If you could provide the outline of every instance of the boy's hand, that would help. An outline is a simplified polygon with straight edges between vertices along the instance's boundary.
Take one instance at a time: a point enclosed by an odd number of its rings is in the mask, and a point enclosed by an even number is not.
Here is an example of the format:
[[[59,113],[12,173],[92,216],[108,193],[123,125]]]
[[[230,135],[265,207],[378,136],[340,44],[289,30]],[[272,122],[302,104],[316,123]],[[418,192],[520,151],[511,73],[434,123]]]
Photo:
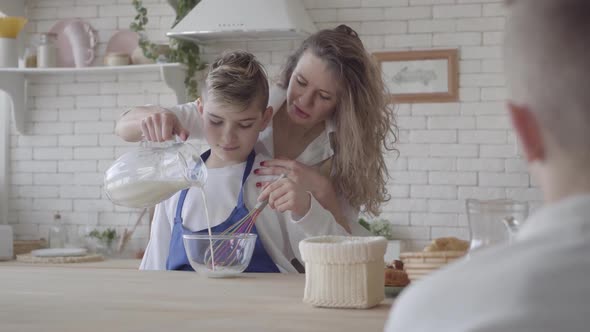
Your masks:
[[[148,141],[163,142],[173,139],[176,134],[183,141],[188,140],[189,132],[181,126],[177,116],[169,110],[163,109],[162,112],[151,114],[143,119],[141,122],[141,129],[143,137]]]
[[[282,213],[286,211],[290,211],[294,214],[301,217],[306,215],[311,206],[311,198],[309,193],[293,181],[287,178],[284,178],[267,184],[257,200],[261,201],[268,200],[268,206]]]

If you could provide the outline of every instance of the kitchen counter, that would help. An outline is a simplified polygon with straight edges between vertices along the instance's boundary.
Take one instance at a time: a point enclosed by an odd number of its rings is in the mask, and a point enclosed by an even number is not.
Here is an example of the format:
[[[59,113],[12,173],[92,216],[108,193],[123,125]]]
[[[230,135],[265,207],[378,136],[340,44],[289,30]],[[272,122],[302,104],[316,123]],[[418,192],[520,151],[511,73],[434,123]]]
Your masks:
[[[106,259],[103,261],[98,262],[76,263],[65,263],[61,264],[49,263],[45,264],[35,263],[35,264],[20,262],[15,260],[7,261],[0,261],[0,270],[4,267],[12,266],[23,267],[49,267],[70,268],[74,269],[83,268],[116,269],[127,269],[138,270],[141,260],[137,259]]]
[[[302,302],[305,276],[296,274],[243,274],[240,278],[226,279],[207,279],[192,272],[168,271],[139,271],[131,269],[99,266],[83,268],[68,265],[57,268],[16,263],[1,263],[0,268],[0,331],[162,331],[183,328],[187,331],[347,331],[361,332],[382,331],[393,299],[388,298],[379,306],[368,310],[316,308]]]

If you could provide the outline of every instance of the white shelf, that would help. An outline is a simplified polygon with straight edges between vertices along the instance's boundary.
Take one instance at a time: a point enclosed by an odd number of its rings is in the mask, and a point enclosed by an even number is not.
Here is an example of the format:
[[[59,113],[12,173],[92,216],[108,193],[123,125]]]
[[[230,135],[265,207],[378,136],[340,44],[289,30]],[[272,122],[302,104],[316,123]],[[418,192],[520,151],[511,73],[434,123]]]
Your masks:
[[[124,66],[105,66],[83,67],[79,68],[73,67],[43,68],[0,68],[0,74],[9,73],[20,73],[30,75],[57,74],[83,74],[118,73],[141,72],[149,72],[162,69],[179,68],[184,68],[180,63],[167,63],[165,64],[128,65]]]
[[[179,104],[184,103],[188,101],[184,80],[186,73],[186,69],[183,65],[176,63],[160,64],[116,66],[72,68],[0,68],[0,90],[4,91],[10,96],[12,103],[11,111],[16,129],[20,134],[25,134],[25,124],[28,118],[28,112],[27,99],[28,101],[27,89],[28,77],[39,75],[89,74],[130,73],[159,71],[163,80],[175,93]]]

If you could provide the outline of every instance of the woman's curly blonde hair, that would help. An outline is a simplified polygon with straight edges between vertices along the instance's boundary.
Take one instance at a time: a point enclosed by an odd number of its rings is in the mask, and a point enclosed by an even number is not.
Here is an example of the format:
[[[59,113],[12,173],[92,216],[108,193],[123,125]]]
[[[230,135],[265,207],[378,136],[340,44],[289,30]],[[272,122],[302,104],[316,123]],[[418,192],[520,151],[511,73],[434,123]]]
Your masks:
[[[390,200],[386,185],[389,175],[384,156],[384,150],[396,150],[393,146],[397,139],[397,129],[392,109],[388,107],[388,94],[382,78],[381,71],[375,60],[365,49],[356,32],[346,25],[341,25],[333,29],[321,30],[306,39],[299,48],[289,57],[278,82],[283,88],[287,88],[293,71],[302,55],[308,51],[326,62],[333,71],[342,86],[342,93],[333,116],[337,128],[332,138],[335,153],[332,166],[332,179],[336,189],[346,197],[352,206],[374,215],[379,215],[381,203]]]

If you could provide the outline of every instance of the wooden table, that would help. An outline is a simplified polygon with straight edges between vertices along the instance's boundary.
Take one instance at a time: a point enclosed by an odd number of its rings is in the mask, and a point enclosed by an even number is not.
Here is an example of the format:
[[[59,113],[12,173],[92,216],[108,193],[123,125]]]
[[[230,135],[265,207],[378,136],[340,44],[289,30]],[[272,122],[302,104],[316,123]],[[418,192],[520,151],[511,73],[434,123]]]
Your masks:
[[[125,269],[138,270],[141,262],[139,259],[112,259],[108,258],[103,261],[95,262],[73,263],[62,263],[58,264],[54,263],[27,263],[14,260],[8,261],[0,261],[0,272],[3,267],[12,266],[36,268],[41,267],[72,268],[78,269],[81,268],[85,269],[88,268],[115,269]]]
[[[359,332],[382,331],[393,299],[386,299],[381,305],[369,310],[316,308],[301,302],[305,281],[304,275],[288,274],[245,274],[235,279],[208,279],[191,272],[139,271],[128,269],[91,267],[87,268],[7,265],[0,264],[0,331],[142,331],[171,331],[182,327],[186,331],[350,331]]]

